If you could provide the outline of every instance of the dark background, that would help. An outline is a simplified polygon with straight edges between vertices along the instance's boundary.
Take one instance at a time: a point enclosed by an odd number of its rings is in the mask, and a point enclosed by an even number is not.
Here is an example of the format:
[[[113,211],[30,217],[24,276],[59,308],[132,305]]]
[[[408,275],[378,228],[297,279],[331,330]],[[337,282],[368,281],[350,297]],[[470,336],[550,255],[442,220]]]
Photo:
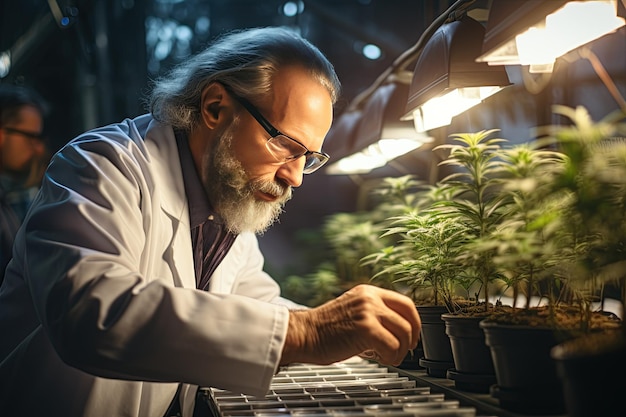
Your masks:
[[[0,11],[0,51],[12,50],[14,63],[10,73],[2,82],[24,83],[36,87],[51,104],[52,112],[47,128],[54,146],[60,146],[73,136],[87,129],[141,114],[145,110],[141,99],[149,86],[149,80],[204,46],[217,35],[233,29],[260,26],[288,26],[297,30],[321,49],[334,64],[343,85],[343,95],[337,109],[340,113],[352,98],[366,87],[398,56],[416,42],[425,27],[453,1],[361,0],[322,0],[290,2],[303,7],[303,11],[292,18],[282,13],[285,0],[2,0]],[[375,60],[366,59],[359,50],[370,42],[381,47],[382,56]],[[50,4],[57,5],[69,23],[57,22]]]
[[[343,94],[336,108],[336,121],[344,113],[353,99],[369,87],[401,54],[414,45],[427,27],[455,1],[387,0],[311,0],[291,2],[302,10],[293,17],[284,13],[285,0],[0,0],[0,54],[11,52],[13,65],[9,74],[0,74],[0,82],[30,85],[38,90],[51,105],[45,128],[53,151],[84,130],[145,113],[143,100],[151,79],[205,46],[216,36],[232,29],[261,26],[288,26],[298,31],[323,51],[334,65],[343,85]],[[349,176],[327,176],[323,170],[305,178],[305,183],[295,193],[279,223],[259,239],[266,256],[266,268],[279,279],[290,273],[303,273],[316,269],[307,263],[309,248],[299,239],[302,234],[319,232],[325,218],[332,213],[367,209],[368,192],[379,178],[410,173],[432,183],[439,177],[437,160],[428,147],[411,153],[367,175]],[[499,128],[503,136],[517,142],[529,141],[531,127],[558,122],[551,114],[552,104],[585,105],[596,120],[615,109],[616,104],[587,61],[568,57],[558,60],[553,76],[540,88],[529,89],[528,75],[519,67],[506,67],[513,86],[489,99],[480,106],[454,119],[451,126],[431,132],[439,143],[453,133]],[[626,37],[623,27],[616,34],[593,43],[595,50],[624,96],[626,92]],[[491,0],[473,2],[474,17],[485,24]],[[376,44],[382,52],[378,59],[368,59],[360,52],[365,44]],[[325,146],[336,147],[343,138],[331,137]]]

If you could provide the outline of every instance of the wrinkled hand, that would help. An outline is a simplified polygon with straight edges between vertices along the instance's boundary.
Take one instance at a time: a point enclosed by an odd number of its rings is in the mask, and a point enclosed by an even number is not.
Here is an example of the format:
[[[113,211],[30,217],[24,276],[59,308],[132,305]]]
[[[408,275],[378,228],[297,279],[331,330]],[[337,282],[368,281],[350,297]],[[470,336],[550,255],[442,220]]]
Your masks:
[[[337,298],[311,310],[291,311],[287,335],[281,359],[281,365],[298,362],[304,363],[329,364],[358,355],[375,360],[385,365],[399,365],[409,351],[417,346],[421,327],[420,319],[415,306],[411,299],[396,292],[369,285],[358,285]]]

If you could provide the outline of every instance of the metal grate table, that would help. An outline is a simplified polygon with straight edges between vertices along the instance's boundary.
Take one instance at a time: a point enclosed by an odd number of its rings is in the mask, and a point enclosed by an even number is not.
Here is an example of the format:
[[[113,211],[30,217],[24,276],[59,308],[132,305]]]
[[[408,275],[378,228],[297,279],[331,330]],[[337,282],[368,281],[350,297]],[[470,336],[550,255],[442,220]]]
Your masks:
[[[200,388],[198,400],[205,403],[214,417],[375,417],[417,417],[421,416],[444,417],[462,417],[491,416],[495,415],[451,397],[443,392],[436,392],[428,384],[418,384],[419,380],[374,363],[362,360],[345,362],[326,366],[320,366],[301,364],[289,366],[276,375],[267,394],[263,397],[253,397],[213,388]]]

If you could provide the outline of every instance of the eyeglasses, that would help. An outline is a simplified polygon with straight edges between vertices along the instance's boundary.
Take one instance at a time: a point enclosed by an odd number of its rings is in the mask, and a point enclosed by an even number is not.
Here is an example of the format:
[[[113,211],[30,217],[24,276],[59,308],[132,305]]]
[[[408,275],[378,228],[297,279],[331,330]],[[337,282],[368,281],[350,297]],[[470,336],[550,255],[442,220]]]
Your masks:
[[[14,134],[18,134],[33,140],[43,141],[45,136],[41,135],[43,134],[30,132],[19,129],[7,127],[2,127],[1,129],[5,130],[6,132]]]
[[[288,136],[277,129],[261,114],[259,110],[246,99],[235,94],[230,87],[223,85],[227,90],[250,114],[266,131],[270,136],[266,143],[266,147],[270,153],[281,163],[286,163],[297,159],[303,156],[305,157],[304,174],[309,174],[314,172],[323,166],[331,157],[327,154],[322,152],[310,151],[307,147],[297,140]]]

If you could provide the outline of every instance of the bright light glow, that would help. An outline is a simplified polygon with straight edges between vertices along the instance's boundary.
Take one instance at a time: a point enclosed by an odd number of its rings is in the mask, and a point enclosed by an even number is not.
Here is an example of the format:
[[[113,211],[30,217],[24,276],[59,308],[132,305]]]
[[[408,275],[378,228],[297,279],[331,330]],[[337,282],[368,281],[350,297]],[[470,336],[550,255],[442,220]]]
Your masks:
[[[552,72],[555,59],[561,54],[557,54],[556,43],[548,40],[548,34],[546,28],[531,27],[524,33],[516,36],[516,46],[519,64],[524,65],[529,65],[533,68],[531,72]],[[541,48],[536,46],[541,44]]]
[[[205,16],[201,16],[196,20],[195,27],[195,32],[201,35],[207,34],[210,30],[211,22],[209,18]]]
[[[11,67],[11,56],[10,51],[0,52],[0,78],[4,78],[5,77],[9,74]]]
[[[174,33],[178,41],[187,42],[191,42],[193,38],[193,32],[189,26],[183,25],[179,25],[181,26],[176,27]]]
[[[288,17],[293,17],[297,15],[298,13],[298,6],[295,2],[291,1],[289,1],[283,4],[283,14]]]
[[[516,36],[516,43],[519,59],[521,65],[542,66],[548,64],[551,72],[551,64],[560,56],[607,33],[611,32],[624,25],[624,19],[616,16],[615,5],[610,1],[592,1],[590,2],[569,2],[554,13],[546,17],[544,27],[532,27],[525,32]]]
[[[327,174],[335,175],[350,174],[365,174],[376,168],[384,166],[387,162],[416,149],[424,144],[433,140],[432,137],[425,136],[420,138],[410,139],[382,139],[376,143],[370,145],[365,149],[359,152],[344,158],[328,166],[326,170]]]
[[[502,89],[504,87],[494,86],[483,86],[479,87],[467,87],[453,90],[441,96],[434,97],[419,107],[413,112],[413,116],[415,127],[418,132],[424,132],[439,127],[449,125],[453,117],[471,108]]]
[[[363,55],[367,58],[371,60],[376,60],[380,58],[382,54],[382,53],[381,49],[377,46],[373,44],[367,44],[363,47],[362,51]]]
[[[384,166],[387,162],[381,155],[369,155],[363,151],[344,158],[328,166],[325,173],[332,175],[359,174],[365,174],[376,168]]]
[[[626,23],[624,19],[617,16],[615,0],[594,0],[592,1],[575,1],[569,2],[537,24],[518,35],[501,47],[485,56],[479,57],[478,61],[487,62],[491,65],[530,65],[530,72],[551,72],[555,59],[576,48],[614,31]]]

